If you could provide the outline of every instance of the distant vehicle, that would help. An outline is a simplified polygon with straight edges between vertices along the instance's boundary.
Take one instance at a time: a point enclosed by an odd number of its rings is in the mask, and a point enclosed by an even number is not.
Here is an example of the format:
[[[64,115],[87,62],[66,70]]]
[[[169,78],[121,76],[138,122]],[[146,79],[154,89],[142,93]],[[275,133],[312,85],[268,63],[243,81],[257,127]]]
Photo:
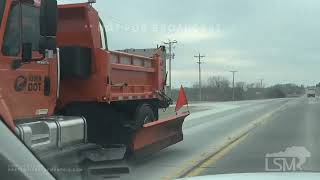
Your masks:
[[[306,90],[307,97],[316,97],[316,89],[314,88],[307,88],[307,92]]]

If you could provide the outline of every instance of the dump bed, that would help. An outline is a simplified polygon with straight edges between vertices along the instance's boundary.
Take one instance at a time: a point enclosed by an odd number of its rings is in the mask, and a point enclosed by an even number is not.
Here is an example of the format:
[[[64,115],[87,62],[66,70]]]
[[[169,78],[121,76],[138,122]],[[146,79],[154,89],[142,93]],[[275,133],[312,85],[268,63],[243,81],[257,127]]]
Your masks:
[[[163,65],[160,58],[157,54],[152,58],[145,57],[116,51],[110,51],[110,59],[108,60],[111,65],[110,72],[110,80],[109,84],[111,88],[110,93],[110,100],[112,101],[123,100],[142,99],[157,98],[157,91],[163,90]]]
[[[152,99],[157,98],[158,92],[164,90],[164,77],[165,67],[161,60],[160,56],[156,54],[152,58],[116,51],[110,51],[103,48],[103,38],[98,13],[87,3],[81,4],[59,5],[59,16],[57,40],[58,47],[60,48],[61,82],[60,103],[65,104],[76,101],[112,102],[116,101],[144,99]]]

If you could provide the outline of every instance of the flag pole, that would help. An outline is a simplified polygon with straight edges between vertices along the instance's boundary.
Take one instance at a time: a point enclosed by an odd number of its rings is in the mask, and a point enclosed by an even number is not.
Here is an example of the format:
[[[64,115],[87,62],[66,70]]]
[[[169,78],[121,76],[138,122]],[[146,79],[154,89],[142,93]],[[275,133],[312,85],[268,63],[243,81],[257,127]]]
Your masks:
[[[190,113],[189,107],[189,103],[187,101],[187,105],[188,113]]]

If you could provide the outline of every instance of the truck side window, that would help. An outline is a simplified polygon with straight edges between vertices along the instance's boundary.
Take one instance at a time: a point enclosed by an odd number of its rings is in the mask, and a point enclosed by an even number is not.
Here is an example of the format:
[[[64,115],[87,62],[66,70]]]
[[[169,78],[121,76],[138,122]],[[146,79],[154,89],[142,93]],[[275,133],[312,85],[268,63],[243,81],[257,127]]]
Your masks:
[[[7,1],[2,0],[0,3],[0,27],[1,25],[3,16],[5,8],[6,2]]]
[[[39,49],[40,33],[40,26],[39,22],[40,14],[40,9],[33,6],[32,5],[22,4],[22,10],[23,36],[22,34],[23,43],[32,43],[33,50],[36,51]]]
[[[19,54],[21,45],[20,40],[21,42],[20,31],[20,12],[19,4],[14,4],[11,8],[10,14],[8,20],[4,37],[2,48],[3,55],[8,56],[16,56]]]

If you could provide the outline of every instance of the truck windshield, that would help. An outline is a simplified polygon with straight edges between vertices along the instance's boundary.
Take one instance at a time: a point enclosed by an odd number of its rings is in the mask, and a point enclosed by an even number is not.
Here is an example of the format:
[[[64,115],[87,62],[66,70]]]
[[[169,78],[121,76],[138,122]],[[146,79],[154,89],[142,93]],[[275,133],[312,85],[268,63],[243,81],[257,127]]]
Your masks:
[[[21,40],[25,43],[32,43],[33,49],[34,51],[38,50],[40,36],[40,32],[39,19],[40,12],[39,8],[37,8],[28,4],[22,4],[21,7],[22,12],[22,16],[19,16],[21,12],[19,6],[21,5],[18,3],[12,5],[10,13],[7,24],[6,29],[2,50],[4,55],[11,56],[16,56],[19,54],[21,47]],[[20,22],[20,17],[22,17],[22,28]],[[21,34],[21,30],[22,29],[22,33]]]

